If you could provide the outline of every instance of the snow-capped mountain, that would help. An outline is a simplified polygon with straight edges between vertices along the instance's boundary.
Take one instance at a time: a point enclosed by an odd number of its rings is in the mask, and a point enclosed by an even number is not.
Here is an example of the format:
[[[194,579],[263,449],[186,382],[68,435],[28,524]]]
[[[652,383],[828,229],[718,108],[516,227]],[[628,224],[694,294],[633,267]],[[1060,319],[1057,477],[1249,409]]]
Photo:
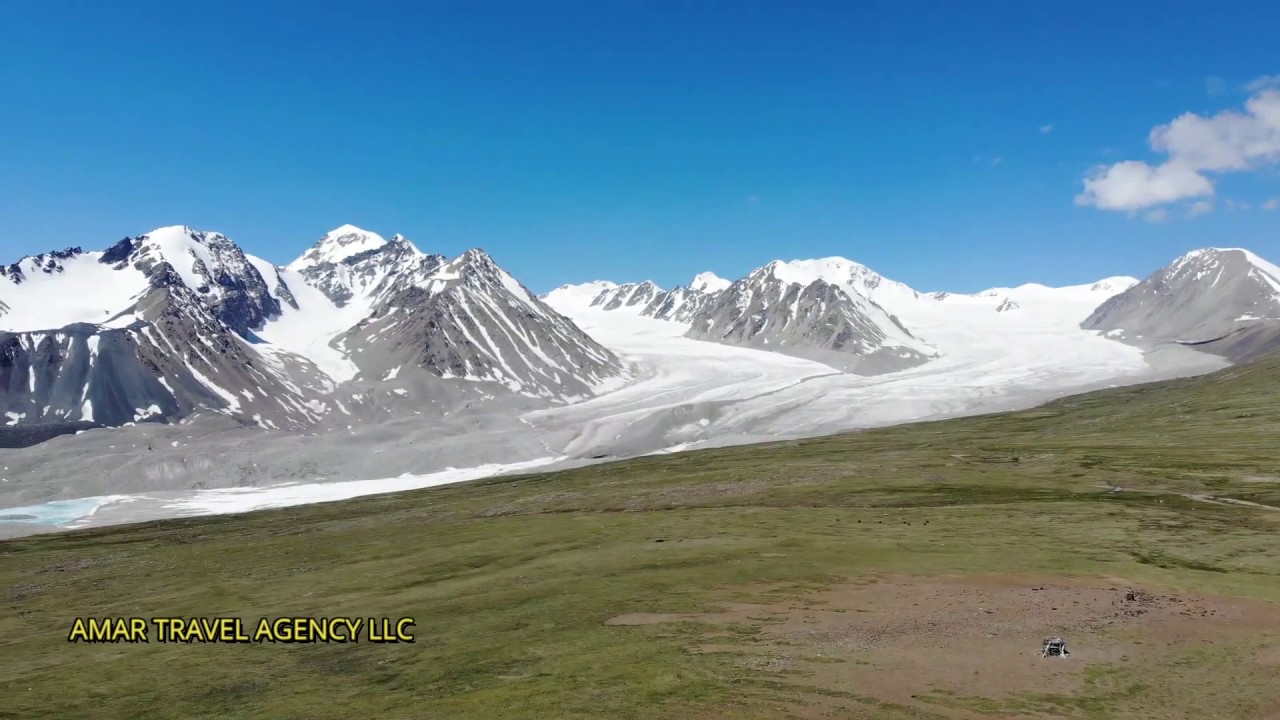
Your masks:
[[[643,316],[685,324],[687,337],[751,346],[819,359],[834,367],[864,373],[883,372],[946,356],[976,342],[988,342],[1001,336],[1075,327],[1104,300],[1138,282],[1135,278],[1113,277],[1088,285],[1053,288],[1033,283],[1013,288],[994,288],[972,294],[937,292],[924,294],[901,282],[884,277],[866,266],[838,256],[817,259],[770,262],[733,284],[705,272],[688,285],[658,294],[642,308],[630,299],[647,291],[646,283],[619,285],[605,281],[579,286],[563,286],[547,295],[547,301],[566,313],[628,309]]]
[[[690,284],[665,292],[650,282],[622,284],[603,283],[589,305],[596,310],[611,311],[628,310],[643,316],[688,325],[687,337],[820,358],[838,368],[863,372],[882,372],[918,364],[937,354],[934,348],[916,336],[871,297],[876,296],[900,303],[919,300],[919,294],[901,283],[886,279],[864,266],[840,257],[789,262],[773,261],[734,283],[708,272],[697,275]],[[547,295],[549,301],[567,311],[579,308],[584,286],[565,286]]]
[[[354,255],[379,248],[387,242],[382,236],[351,225],[343,225],[327,233],[314,245],[287,266],[290,270],[301,271],[306,268],[327,263],[338,263]]]
[[[0,409],[7,425],[82,421],[111,426],[144,420],[176,420],[204,408],[268,428],[300,428],[360,402],[360,397],[339,401],[330,397],[340,383],[353,379],[373,383],[393,379],[398,372],[424,372],[436,382],[470,382],[561,402],[591,394],[599,384],[623,374],[621,361],[531,294],[482,251],[472,250],[453,260],[423,253],[399,235],[388,241],[349,225],[329,233],[286,269],[245,253],[227,237],[175,225],[123,240],[101,253],[76,248],[29,257],[0,268]]]
[[[691,323],[697,314],[708,306],[713,300],[715,293],[696,290],[693,286],[682,286],[662,293],[652,299],[640,312],[642,316],[682,323]]]
[[[252,331],[280,314],[280,301],[293,302],[289,293],[270,294],[268,283],[240,249],[223,236],[177,226],[122,240],[104,252],[84,252],[78,248],[26,258],[6,268],[0,280],[0,297],[6,309],[0,321],[0,408],[10,425],[81,421],[112,425],[148,419],[175,420],[202,407],[270,427],[298,427],[317,420],[321,412],[314,392],[288,379],[258,355],[251,342]]]
[[[336,238],[373,236],[349,225],[340,233],[330,233],[288,267],[324,297],[310,297],[298,318],[285,317],[279,333],[268,327],[262,335],[316,361],[338,380],[359,376],[369,380],[392,379],[405,369],[422,368],[442,378],[497,382],[513,391],[538,397],[573,398],[591,394],[593,387],[622,373],[621,361],[540,300],[494,262],[488,254],[475,248],[450,261],[442,255],[423,253],[402,235],[353,253],[331,251]]]
[[[1082,327],[1100,331],[1109,336],[1144,345],[1172,342],[1195,344],[1216,342],[1254,325],[1280,323],[1280,268],[1249,251],[1237,248],[1209,248],[1190,252],[1104,303],[1082,323]]]
[[[709,271],[700,273],[694,277],[687,287],[697,292],[704,293],[714,293],[725,289],[730,286],[732,282],[718,276],[714,273]]]
[[[642,316],[682,323],[691,323],[697,314],[711,303],[715,294],[729,287],[732,283],[717,276],[710,272],[704,272],[695,276],[691,282],[656,295],[639,311]]]
[[[786,265],[775,262],[765,266],[713,296],[712,302],[694,315],[688,335],[695,338],[775,350],[817,359],[839,368],[864,374],[876,374],[918,365],[934,354],[934,350],[915,337],[894,318],[868,299],[821,278],[804,277],[808,282],[799,281]]]
[[[619,286],[614,282],[598,280],[579,284],[564,284],[549,292],[542,295],[540,299],[553,307],[562,308],[575,307],[589,307],[594,299],[607,290],[611,290]]]
[[[421,282],[405,282],[415,274],[402,275],[376,304],[366,319],[337,339],[338,348],[363,351],[349,355],[366,378],[393,377],[406,367],[423,367],[442,377],[498,382],[514,392],[552,398],[578,398],[590,395],[594,387],[623,373],[619,359],[549,307],[501,268],[483,250],[473,249],[449,262],[437,263],[433,256],[422,256],[417,272],[425,276]]]
[[[842,288],[852,295],[858,295],[886,308],[899,307],[919,299],[919,293],[903,283],[888,279],[866,266],[842,257],[828,257],[808,260],[794,260],[789,262],[775,261],[765,266],[777,277],[787,282],[806,285],[816,280],[822,280]]]
[[[1127,276],[1116,276],[1103,279],[1094,283],[1090,287],[1090,292],[1108,294],[1108,296],[1113,296],[1127,290],[1140,282],[1135,278]]]
[[[604,310],[633,309],[640,312],[651,302],[663,293],[662,289],[650,281],[604,287],[591,301],[590,305]]]

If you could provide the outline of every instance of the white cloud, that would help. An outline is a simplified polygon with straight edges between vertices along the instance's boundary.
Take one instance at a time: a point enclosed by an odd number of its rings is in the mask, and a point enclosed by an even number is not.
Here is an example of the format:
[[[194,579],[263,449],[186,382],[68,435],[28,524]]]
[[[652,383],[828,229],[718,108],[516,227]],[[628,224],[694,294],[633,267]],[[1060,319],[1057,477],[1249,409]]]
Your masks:
[[[1262,203],[1260,207],[1265,210],[1270,211],[1280,209],[1280,197],[1276,197],[1267,200]]]
[[[1226,208],[1231,211],[1242,210],[1246,211],[1252,208],[1249,203],[1229,199],[1225,201]]]
[[[1144,215],[1144,219],[1149,222],[1158,223],[1165,221],[1168,217],[1168,211],[1162,208],[1149,211]]]
[[[1169,124],[1152,129],[1150,139],[1152,148],[1170,155],[1171,159],[1191,164],[1198,170],[1219,171],[1241,171],[1280,161],[1280,91],[1265,90],[1247,100],[1245,114],[1229,110],[1207,118],[1188,112]]]
[[[1142,161],[1124,161],[1110,166],[1097,167],[1084,182],[1084,192],[1074,199],[1077,205],[1092,205],[1104,210],[1134,211],[1189,198],[1214,195],[1213,184],[1205,177],[1189,167],[1167,163],[1153,167]]]
[[[1141,161],[1126,161],[1094,169],[1083,181],[1084,191],[1075,198],[1077,205],[1094,206],[1100,209],[1132,212],[1151,207],[1214,194],[1213,182],[1204,173],[1245,172],[1280,163],[1280,90],[1262,89],[1247,100],[1243,112],[1227,110],[1207,118],[1190,112],[1152,130],[1148,138],[1152,149],[1168,156],[1165,161],[1154,166]]]
[[[1270,88],[1280,87],[1280,74],[1272,75],[1262,76],[1250,82],[1245,85],[1245,90],[1249,92],[1254,93]]]
[[[1187,209],[1187,218],[1193,218],[1210,213],[1214,208],[1213,202],[1206,200],[1201,200],[1194,203]]]
[[[1046,134],[1050,133],[1053,129],[1053,124],[1045,124],[1047,125],[1042,125],[1039,129],[1040,132]]]

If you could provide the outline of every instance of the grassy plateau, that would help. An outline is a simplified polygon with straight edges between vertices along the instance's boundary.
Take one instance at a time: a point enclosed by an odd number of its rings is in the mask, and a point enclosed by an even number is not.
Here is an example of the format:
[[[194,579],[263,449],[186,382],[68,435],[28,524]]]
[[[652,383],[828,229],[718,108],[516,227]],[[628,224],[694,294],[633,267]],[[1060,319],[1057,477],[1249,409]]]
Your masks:
[[[158,522],[15,539],[0,544],[0,718],[659,718],[1280,717],[1280,514],[1280,358],[1272,356],[1211,375],[1074,396],[1032,410],[894,427],[807,440],[656,456],[557,472],[239,515]],[[66,641],[76,616],[237,616],[249,623],[281,615],[414,617],[415,643],[401,644],[85,644]],[[1206,612],[1151,613],[1105,624],[1083,609],[1087,592],[1138,586],[1178,607],[1194,598]],[[1041,625],[1074,607],[1071,659],[1040,660]],[[1061,603],[1015,617],[1013,594],[1060,586]],[[991,626],[948,621],[972,613]],[[1008,642],[1018,660],[991,656]],[[917,606],[946,601],[952,611]]]

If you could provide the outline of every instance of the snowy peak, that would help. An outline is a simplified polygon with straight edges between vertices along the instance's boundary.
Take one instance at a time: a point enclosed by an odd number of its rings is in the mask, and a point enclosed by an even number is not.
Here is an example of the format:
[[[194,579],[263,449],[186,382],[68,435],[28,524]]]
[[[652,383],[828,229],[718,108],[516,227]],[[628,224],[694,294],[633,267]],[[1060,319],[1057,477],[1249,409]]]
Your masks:
[[[819,280],[838,286],[848,293],[861,296],[886,307],[913,302],[921,297],[915,290],[903,283],[886,278],[869,267],[843,257],[831,257],[784,262],[775,260],[755,272],[771,275],[785,282],[806,285]]]
[[[663,290],[651,281],[647,280],[639,283],[629,283],[603,290],[591,301],[591,307],[606,310],[616,310],[622,308],[630,308],[636,311],[640,312],[664,292]]]
[[[350,257],[382,247],[388,242],[379,235],[351,225],[343,225],[327,233],[314,245],[287,266],[290,270],[301,271],[307,268],[326,263],[338,263]],[[395,240],[403,240],[402,236],[396,235]]]
[[[271,264],[252,260],[232,240],[218,233],[197,231],[187,226],[167,226],[132,238],[126,237],[103,252],[83,252],[78,248],[32,256],[0,269],[0,276],[10,281],[0,284],[0,300],[10,308],[0,323],[0,330],[51,330],[73,323],[126,325],[132,320],[129,312],[148,288],[183,286],[191,297],[243,337],[280,313],[280,300],[293,301]],[[280,290],[274,295],[269,288],[274,284]]]
[[[688,286],[692,290],[704,293],[714,293],[728,288],[732,283],[728,280],[722,278],[710,271],[700,273],[694,277]]]
[[[482,249],[473,248],[452,259],[425,266],[421,279],[410,273],[392,278],[385,293],[370,306],[370,315],[338,338],[337,346],[357,350],[351,358],[365,378],[396,376],[406,367],[422,368],[442,379],[497,383],[513,392],[529,396],[561,400],[590,396],[598,385],[624,372],[619,359],[537,298]]]
[[[1137,284],[1139,279],[1127,276],[1115,276],[1113,277],[1105,278],[1094,283],[1090,287],[1091,292],[1105,293],[1109,295],[1117,294],[1125,291]]]
[[[251,331],[262,327],[264,322],[278,317],[281,311],[279,301],[270,288],[282,284],[274,269],[270,267],[270,281],[258,270],[259,263],[252,262],[237,244],[220,233],[197,231],[187,226],[169,226],[154,230],[130,241],[133,250],[116,264],[118,268],[128,264],[145,273],[156,287],[175,283],[168,274],[171,270],[186,288],[190,290],[223,322],[243,337],[248,337]],[[104,255],[103,260],[108,262],[123,254],[126,244],[123,240]]]
[[[1111,336],[1150,343],[1165,342],[1200,343],[1225,337],[1242,329],[1245,324],[1280,320],[1280,268],[1251,252],[1240,248],[1206,248],[1187,253],[1130,288],[1104,302],[1081,325],[1087,329],[1099,330]]]
[[[1231,275],[1243,273],[1275,287],[1280,292],[1280,267],[1243,248],[1207,248],[1192,251],[1175,260],[1163,272],[1170,277],[1189,277],[1193,274],[1195,281],[1212,277],[1214,281]]]
[[[78,247],[72,247],[61,251],[54,251],[33,256],[27,256],[16,262],[7,266],[0,266],[0,278],[5,278],[15,285],[23,282],[30,276],[40,274],[50,275],[65,272],[65,262],[83,254],[83,250]]]
[[[100,253],[75,248],[28,257],[0,268],[0,359],[14,371],[0,371],[0,411],[26,425],[76,419],[112,425],[152,418],[172,421],[206,409],[270,428],[301,428],[330,413],[330,396],[346,381],[387,382],[404,370],[432,383],[483,382],[488,385],[459,391],[492,394],[495,382],[516,393],[557,401],[587,397],[625,372],[622,361],[536,297],[481,248],[471,249],[452,259],[423,253],[400,234],[388,241],[348,225],[329,233],[290,270],[249,255],[225,235],[176,225],[125,238]],[[351,414],[334,399],[337,414]]]
[[[544,314],[548,307],[509,273],[498,265],[490,254],[480,248],[471,248],[453,260],[443,265],[437,273],[430,278],[434,281],[444,281],[461,280],[476,288],[497,293],[498,289],[537,314]]]
[[[389,242],[369,243],[358,251],[347,253],[355,248],[350,246],[335,254],[328,254],[319,263],[307,265],[301,258],[290,265],[288,271],[297,273],[311,286],[322,292],[336,307],[368,312],[378,301],[402,286],[423,283],[445,263],[444,256],[423,253],[404,236],[397,234]]]
[[[616,283],[604,280],[598,280],[577,284],[564,284],[541,296],[541,300],[562,313],[569,313],[589,307],[594,299],[605,291],[614,289],[618,287]]]
[[[491,255],[481,248],[470,248],[446,264],[444,271],[462,273],[469,271],[490,273],[500,271]]]
[[[870,374],[903,369],[924,362],[933,354],[932,349],[916,338],[894,318],[873,302],[815,274],[775,261],[710,297],[710,301],[694,315],[688,337],[771,350],[814,359],[847,371]]]
[[[768,263],[765,267],[771,274],[786,282],[807,285],[819,279],[838,285],[856,277],[880,276],[868,267],[842,257],[833,256],[824,258],[801,260],[795,260],[788,262],[777,260]]]
[[[561,312],[572,313],[591,308],[597,310],[629,309],[646,317],[683,323],[690,322],[694,313],[706,304],[713,295],[729,287],[731,283],[709,272],[697,274],[689,284],[666,291],[649,281],[619,285],[610,281],[599,280],[580,284],[565,284],[542,296],[543,300]]]

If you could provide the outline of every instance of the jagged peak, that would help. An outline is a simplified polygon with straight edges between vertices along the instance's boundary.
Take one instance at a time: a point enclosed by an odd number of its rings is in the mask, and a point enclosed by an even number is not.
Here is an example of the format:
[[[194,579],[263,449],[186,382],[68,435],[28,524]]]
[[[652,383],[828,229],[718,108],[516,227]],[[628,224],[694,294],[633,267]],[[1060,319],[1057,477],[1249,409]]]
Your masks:
[[[191,226],[183,225],[169,225],[155,228],[133,239],[138,242],[143,243],[148,242],[162,248],[173,250],[183,247],[185,243],[192,243],[201,245],[222,244],[236,245],[233,241],[221,232],[213,231],[197,230]]]
[[[328,232],[318,241],[287,266],[291,270],[299,271],[322,263],[338,263],[350,257],[385,246],[387,242],[382,236],[350,224],[344,224]]]
[[[1219,261],[1228,261],[1237,257],[1252,267],[1270,276],[1280,282],[1280,267],[1245,248],[1233,247],[1222,248],[1216,247],[1208,247],[1190,251],[1176,259],[1163,270],[1176,273],[1188,267],[1200,268],[1202,272],[1206,272],[1215,267]]]
[[[440,264],[438,268],[433,271],[430,278],[437,281],[449,281],[456,280],[465,276],[477,273],[481,275],[494,276],[505,282],[505,277],[511,277],[493,259],[486,250],[477,247],[469,249],[455,257]]]
[[[392,236],[391,241],[388,241],[384,247],[389,246],[406,250],[415,256],[427,255],[422,251],[408,238],[401,234],[397,233]]]
[[[477,247],[470,248],[463,252],[458,258],[459,261],[468,262],[493,262],[492,256],[482,248]]]
[[[706,271],[696,275],[690,283],[688,287],[698,292],[713,293],[728,288],[732,283],[730,281],[720,277],[713,272]]]
[[[486,270],[490,269],[501,270],[487,251],[477,247],[469,249],[443,264],[437,274],[442,275],[456,275],[466,271],[479,269]]]

